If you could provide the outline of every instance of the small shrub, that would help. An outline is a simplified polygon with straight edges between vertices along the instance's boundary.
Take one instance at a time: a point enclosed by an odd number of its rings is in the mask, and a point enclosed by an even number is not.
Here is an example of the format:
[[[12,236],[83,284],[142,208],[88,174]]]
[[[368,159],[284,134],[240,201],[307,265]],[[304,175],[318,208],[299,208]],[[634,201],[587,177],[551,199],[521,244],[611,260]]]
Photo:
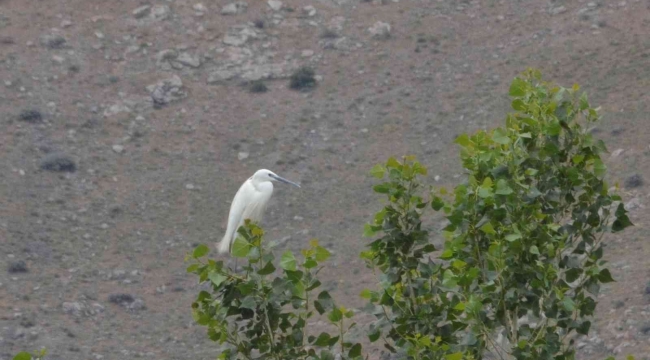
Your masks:
[[[316,83],[315,76],[314,78],[315,73],[313,69],[305,66],[300,68],[293,73],[290,78],[290,88],[296,90],[306,90],[315,87]]]
[[[268,91],[268,88],[264,82],[260,80],[256,80],[258,81],[254,81],[249,84],[249,91],[252,93],[264,93]]]

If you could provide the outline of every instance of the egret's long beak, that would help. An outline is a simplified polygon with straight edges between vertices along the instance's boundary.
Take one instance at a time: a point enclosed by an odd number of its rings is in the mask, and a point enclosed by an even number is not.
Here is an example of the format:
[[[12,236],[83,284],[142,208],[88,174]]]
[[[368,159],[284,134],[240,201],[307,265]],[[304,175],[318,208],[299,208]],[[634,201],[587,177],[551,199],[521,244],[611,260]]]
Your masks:
[[[300,188],[300,185],[297,184],[293,182],[276,175],[273,174],[269,175],[278,181],[288,184],[293,185]]]

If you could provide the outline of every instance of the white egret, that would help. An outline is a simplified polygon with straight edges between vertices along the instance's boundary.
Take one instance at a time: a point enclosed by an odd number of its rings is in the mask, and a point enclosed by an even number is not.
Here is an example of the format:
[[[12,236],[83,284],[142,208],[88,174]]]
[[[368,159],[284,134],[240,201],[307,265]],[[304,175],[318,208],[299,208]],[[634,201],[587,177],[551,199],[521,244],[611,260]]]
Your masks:
[[[229,253],[236,236],[237,229],[244,224],[244,219],[249,219],[255,222],[260,222],[267,205],[272,195],[274,187],[272,181],[278,181],[300,187],[298,184],[283,178],[270,171],[265,169],[257,170],[254,175],[244,182],[237,192],[231,204],[226,232],[222,240],[218,246],[218,253]]]

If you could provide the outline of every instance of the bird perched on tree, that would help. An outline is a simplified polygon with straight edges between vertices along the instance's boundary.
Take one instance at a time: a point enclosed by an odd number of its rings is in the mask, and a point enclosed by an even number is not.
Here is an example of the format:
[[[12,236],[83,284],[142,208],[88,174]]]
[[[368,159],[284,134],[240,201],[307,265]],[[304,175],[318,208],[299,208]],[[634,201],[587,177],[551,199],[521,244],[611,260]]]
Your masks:
[[[272,195],[274,187],[272,182],[277,181],[300,187],[298,184],[283,178],[270,171],[265,169],[257,170],[254,175],[244,182],[237,192],[231,205],[226,232],[222,240],[218,246],[218,253],[229,253],[236,236],[237,229],[244,224],[245,218],[255,222],[260,222],[267,205]]]

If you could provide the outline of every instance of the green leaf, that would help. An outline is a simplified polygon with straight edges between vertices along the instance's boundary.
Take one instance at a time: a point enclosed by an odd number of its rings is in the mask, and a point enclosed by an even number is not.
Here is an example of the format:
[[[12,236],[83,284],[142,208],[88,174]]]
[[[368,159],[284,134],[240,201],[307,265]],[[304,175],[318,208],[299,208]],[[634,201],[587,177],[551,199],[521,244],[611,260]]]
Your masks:
[[[437,197],[439,196],[434,196],[431,201],[431,208],[432,206],[433,210],[438,211],[443,208],[445,204],[441,197]]]
[[[570,311],[574,311],[575,309],[575,303],[570,297],[566,296],[565,296],[561,302],[561,304],[564,308],[565,310]]]
[[[304,275],[302,271],[299,271],[285,270],[287,277],[291,282],[295,284],[302,280],[303,275]]]
[[[186,270],[187,273],[192,273],[199,269],[199,266],[200,268],[201,264],[191,264]]]
[[[235,239],[235,240],[232,246],[232,255],[233,257],[242,258],[247,256],[250,250],[251,246],[245,239],[239,236]]]
[[[368,289],[363,289],[360,294],[360,297],[364,299],[371,299],[372,297],[372,292]]]
[[[620,202],[615,212],[616,219],[612,225],[612,232],[618,232],[623,230],[628,227],[633,225],[627,215],[627,211],[625,209],[623,204]]]
[[[501,179],[497,181],[497,189],[495,193],[498,195],[509,195],[513,193],[513,189],[509,187],[507,181],[503,179]]]
[[[370,172],[373,177],[380,179],[384,177],[386,170],[383,166],[378,164],[373,167]]]
[[[209,249],[206,245],[202,244],[200,244],[194,249],[193,254],[193,258],[197,259],[202,257],[206,255],[209,251]]]
[[[319,265],[318,264],[315,260],[311,259],[307,259],[309,260],[306,260],[303,266],[307,269],[310,269],[315,267]]]
[[[379,329],[374,329],[374,330],[367,334],[370,342],[374,342],[380,338],[381,334],[381,333]]]
[[[329,345],[329,340],[330,342],[331,337],[328,333],[322,332],[318,337],[313,344],[317,346],[320,346],[325,347]]]
[[[462,134],[456,138],[455,143],[459,144],[460,146],[465,147],[469,146],[471,142],[468,135],[466,134]]]
[[[343,319],[343,314],[340,310],[340,309],[335,307],[328,315],[328,319],[333,323],[337,323],[341,320]]]
[[[480,228],[481,231],[487,234],[496,234],[496,232],[491,223],[489,221],[482,226]]]
[[[253,310],[256,309],[257,305],[255,300],[253,296],[246,296],[242,301],[240,306],[241,308],[245,308]]]
[[[320,359],[318,360],[334,360],[335,358],[333,354],[330,351],[326,350],[321,350],[320,357]]]
[[[317,246],[315,250],[315,259],[320,262],[326,261],[331,255],[331,254],[326,248],[319,246]]]
[[[270,261],[264,266],[265,267],[256,272],[258,273],[256,274],[263,275],[268,275],[274,272],[276,269],[272,262]]]
[[[227,277],[218,272],[213,270],[209,272],[208,279],[216,286],[218,286],[226,280],[227,280]]]
[[[374,186],[373,189],[375,192],[380,193],[385,193],[383,194],[389,193],[390,189],[390,184],[385,183],[383,184],[379,184]]]
[[[32,358],[31,354],[27,352],[21,352],[19,353],[13,357],[13,360],[31,360]]]
[[[391,168],[400,169],[402,168],[402,164],[393,157],[391,157],[387,160],[386,167]]]
[[[525,111],[526,109],[525,103],[520,99],[516,99],[512,101],[511,105],[514,110],[521,111]]]
[[[514,234],[509,234],[505,236],[505,239],[510,242],[512,242],[522,238],[522,235],[519,233],[512,233]]]
[[[615,282],[609,270],[607,269],[602,269],[598,275],[598,280],[603,283]]]
[[[513,97],[520,97],[525,95],[527,85],[525,81],[519,78],[515,78],[512,82],[509,91],[509,95]]]
[[[584,271],[580,268],[572,268],[566,272],[566,282],[571,283],[577,280],[583,272]]]
[[[508,136],[507,131],[501,128],[498,128],[493,131],[492,140],[497,143],[500,144],[505,145],[510,144],[511,140]]]
[[[593,168],[594,172],[595,175],[600,177],[601,176],[605,175],[607,168],[605,164],[599,159],[595,159],[594,162]]]
[[[290,250],[287,250],[282,256],[280,261],[280,265],[282,269],[286,270],[295,271],[296,269],[296,259],[293,254]]]
[[[363,235],[365,237],[373,237],[376,233],[376,232],[371,224],[366,223],[364,226],[364,230]]]
[[[461,352],[455,352],[457,353],[449,354],[445,355],[445,359],[448,360],[462,360],[463,356],[463,353]]]
[[[531,254],[540,255],[538,247],[534,245],[532,245],[529,250]]]
[[[527,340],[523,339],[524,340],[520,340],[517,345],[519,349],[523,349],[522,350],[526,347],[528,343]]]
[[[362,348],[361,344],[357,343],[349,350],[348,355],[351,358],[355,358],[361,356],[361,352]]]

